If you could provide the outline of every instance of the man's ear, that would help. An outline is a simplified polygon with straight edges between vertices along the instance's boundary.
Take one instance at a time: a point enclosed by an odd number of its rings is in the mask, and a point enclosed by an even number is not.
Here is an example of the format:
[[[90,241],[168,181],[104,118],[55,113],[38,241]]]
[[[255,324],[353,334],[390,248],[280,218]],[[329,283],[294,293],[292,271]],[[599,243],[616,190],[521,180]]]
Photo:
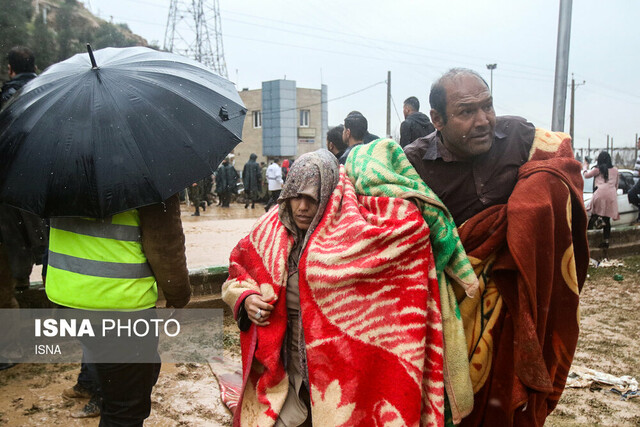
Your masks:
[[[437,110],[431,108],[430,112],[431,120],[435,128],[439,131],[441,131],[444,126],[444,120],[443,118]]]

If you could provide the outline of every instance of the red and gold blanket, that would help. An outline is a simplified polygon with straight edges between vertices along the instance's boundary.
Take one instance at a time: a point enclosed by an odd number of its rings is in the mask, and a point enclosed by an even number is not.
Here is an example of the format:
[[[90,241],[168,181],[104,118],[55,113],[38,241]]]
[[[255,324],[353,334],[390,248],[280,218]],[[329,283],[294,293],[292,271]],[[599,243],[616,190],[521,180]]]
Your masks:
[[[470,373],[475,393],[473,413],[462,420],[462,425],[499,425],[540,426],[556,405],[563,390],[577,343],[579,324],[579,292],[585,280],[588,263],[588,248],[586,238],[586,216],[582,199],[582,182],[579,163],[574,159],[568,135],[538,129],[528,162],[520,168],[517,184],[507,204],[492,207],[473,217],[459,228],[460,237],[480,281],[481,298],[464,298],[459,302],[467,339]]]
[[[327,206],[324,216],[303,252],[299,263],[299,281],[302,321],[304,330],[313,421],[314,425],[348,426],[363,425],[444,425],[443,346],[438,284],[428,228],[419,210],[412,202],[398,198],[359,196],[341,168],[340,181]],[[224,287],[225,301],[236,309],[248,293],[259,293],[275,301],[269,327],[252,327],[241,335],[243,362],[243,389],[234,420],[234,425],[253,426],[274,426],[288,389],[288,378],[281,359],[281,351],[287,324],[285,289],[287,277],[287,259],[292,243],[277,215],[276,209],[259,220],[249,235],[239,243],[231,255],[230,276]]]

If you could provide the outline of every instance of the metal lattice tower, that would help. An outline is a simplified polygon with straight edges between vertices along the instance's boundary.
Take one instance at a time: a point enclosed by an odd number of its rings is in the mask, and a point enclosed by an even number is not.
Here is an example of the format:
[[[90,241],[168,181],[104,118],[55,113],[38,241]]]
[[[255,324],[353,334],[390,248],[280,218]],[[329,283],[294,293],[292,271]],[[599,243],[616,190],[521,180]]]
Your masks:
[[[194,59],[209,67],[226,78],[228,77],[223,45],[220,13],[218,0],[171,0],[170,8],[165,33],[164,50],[180,54]],[[212,38],[215,39],[212,44]]]

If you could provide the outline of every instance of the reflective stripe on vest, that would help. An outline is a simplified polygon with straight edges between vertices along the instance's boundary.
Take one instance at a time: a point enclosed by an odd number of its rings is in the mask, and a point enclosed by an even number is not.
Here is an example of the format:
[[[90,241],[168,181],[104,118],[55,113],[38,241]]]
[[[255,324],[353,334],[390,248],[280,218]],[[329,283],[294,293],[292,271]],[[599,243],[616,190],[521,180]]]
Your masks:
[[[49,263],[46,280],[46,291],[49,299],[58,304],[74,308],[89,309],[114,309],[135,310],[153,307],[157,299],[157,288],[155,279],[142,249],[138,211],[132,210],[104,219],[78,218],[51,218]]]

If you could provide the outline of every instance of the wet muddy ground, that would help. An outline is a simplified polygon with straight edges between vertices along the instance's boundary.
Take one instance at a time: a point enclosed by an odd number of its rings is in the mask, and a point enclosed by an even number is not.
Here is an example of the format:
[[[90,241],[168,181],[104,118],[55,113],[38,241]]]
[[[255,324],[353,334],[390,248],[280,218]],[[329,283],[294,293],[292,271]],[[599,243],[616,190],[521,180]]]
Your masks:
[[[581,330],[574,364],[618,376],[628,375],[640,380],[640,349],[638,313],[640,309],[640,255],[624,259],[624,267],[589,269],[589,276],[581,294]],[[98,419],[75,420],[68,415],[83,405],[86,401],[69,401],[61,397],[62,390],[73,385],[79,369],[79,364],[62,364],[54,365],[22,364],[0,373],[0,425],[17,426],[63,425],[72,426],[98,426]],[[231,416],[219,399],[218,384],[208,364],[164,364],[161,374],[152,396],[153,406],[152,413],[146,424],[150,426],[231,426]],[[226,264],[231,250],[240,238],[247,234],[256,218],[265,212],[262,206],[245,210],[243,205],[234,204],[228,209],[212,206],[196,218],[184,207],[182,216],[186,239],[188,264],[190,268]],[[619,396],[603,388],[596,390],[582,389],[566,389],[556,409],[547,420],[546,426],[581,426],[585,425],[640,426],[640,397],[623,402]],[[237,329],[232,319],[226,318],[224,339],[225,357],[235,361],[239,361]],[[614,274],[622,274],[623,281],[613,280]]]

